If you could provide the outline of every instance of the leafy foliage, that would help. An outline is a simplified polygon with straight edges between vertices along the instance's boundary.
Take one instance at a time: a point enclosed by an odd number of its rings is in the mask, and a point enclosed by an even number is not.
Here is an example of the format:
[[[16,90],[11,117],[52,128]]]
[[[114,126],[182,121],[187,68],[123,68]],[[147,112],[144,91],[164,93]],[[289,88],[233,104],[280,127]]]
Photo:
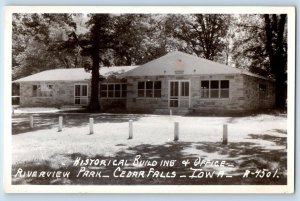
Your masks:
[[[279,81],[277,88],[285,85],[286,77],[287,51],[286,17],[282,15],[260,15],[256,14],[246,15],[211,14],[102,14],[32,14],[13,14],[13,58],[12,62],[14,79],[48,69],[83,67],[92,72],[92,93],[91,104],[95,104],[92,108],[99,109],[98,92],[99,70],[100,66],[140,65],[159,57],[173,50],[177,50],[236,67],[245,69],[261,75],[274,78]]]

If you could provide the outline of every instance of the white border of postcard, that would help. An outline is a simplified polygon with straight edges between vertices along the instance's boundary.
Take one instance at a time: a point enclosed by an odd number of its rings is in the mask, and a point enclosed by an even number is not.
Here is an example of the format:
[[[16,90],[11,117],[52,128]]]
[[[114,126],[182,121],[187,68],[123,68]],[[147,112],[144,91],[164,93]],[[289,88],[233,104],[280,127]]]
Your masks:
[[[6,193],[294,193],[294,151],[295,129],[295,7],[247,6],[217,6],[213,7],[203,6],[97,6],[9,6],[5,8],[5,44],[4,48],[5,52],[5,58],[4,93],[5,101],[4,114],[5,118],[4,127],[4,187]],[[221,13],[228,14],[262,14],[266,13],[283,14],[288,14],[288,71],[288,124],[287,132],[289,136],[287,141],[288,145],[287,153],[288,157],[287,171],[288,171],[287,185],[126,185],[101,185],[97,186],[91,185],[56,185],[11,185],[12,149],[11,124],[11,91],[12,31],[12,13],[187,13],[213,13],[217,14]]]

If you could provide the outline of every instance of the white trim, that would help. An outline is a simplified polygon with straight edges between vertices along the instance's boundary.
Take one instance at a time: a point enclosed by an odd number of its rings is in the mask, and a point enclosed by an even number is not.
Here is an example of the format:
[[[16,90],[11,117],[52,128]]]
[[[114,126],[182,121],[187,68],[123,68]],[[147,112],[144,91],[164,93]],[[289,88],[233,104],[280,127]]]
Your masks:
[[[225,100],[230,99],[230,79],[203,79],[205,80],[200,79],[200,99],[203,100]],[[221,81],[228,81],[229,83],[228,94],[228,98],[222,98],[221,95]],[[218,98],[215,97],[211,98],[211,81],[218,81],[219,85],[218,83]],[[208,95],[210,97],[204,98],[202,96],[202,90],[203,90],[201,86],[201,82],[203,81],[207,81],[209,82]]]
[[[88,84],[84,83],[74,83],[74,88],[73,86],[74,91],[73,96],[74,94],[73,98],[74,96],[74,105],[79,105],[84,106],[88,105],[89,100],[88,98],[88,93],[89,95],[88,90]],[[79,97],[80,101],[82,99],[87,99],[87,103],[85,104],[83,104],[79,103],[81,104],[76,104],[76,97]],[[82,89],[81,85],[82,86],[86,86],[87,88],[87,95],[85,96],[83,96],[81,95]],[[80,87],[80,96],[77,96],[75,95],[76,91],[76,85],[79,85]]]
[[[168,80],[168,107],[171,108],[183,108],[185,107],[180,107],[181,95],[181,83],[186,82],[190,83],[189,84],[189,91],[188,104],[188,108],[190,108],[191,102],[191,80]],[[170,92],[171,86],[171,82],[178,82],[178,107],[171,107],[170,104],[171,96]]]
[[[52,96],[33,96],[33,86],[40,86],[40,90],[42,94],[41,87],[42,87],[42,83],[38,83],[40,84],[31,84],[31,98],[53,98],[54,96],[53,92],[54,84],[54,83],[49,84],[45,84],[48,86],[52,86]]]
[[[110,83],[104,82],[106,83],[99,83],[99,97],[103,99],[127,99],[127,83],[123,83],[119,82]],[[107,85],[106,94],[107,96],[106,97],[102,97],[101,95],[102,89],[101,90],[101,85]],[[120,90],[117,91],[120,91],[120,97],[115,97],[115,85],[118,84],[120,85]],[[110,90],[108,90],[108,85],[110,85],[110,84],[114,86],[113,89],[113,97],[108,97],[108,91],[112,91]],[[123,90],[122,89],[122,85],[126,85],[126,90],[123,91],[126,91],[126,95],[124,98],[122,95]]]
[[[145,80],[141,81],[137,81],[137,97],[135,98],[140,99],[161,99],[162,97],[162,80]],[[151,89],[153,93],[152,92],[152,97],[147,97],[146,94],[147,94],[146,91],[147,91],[146,86],[146,82],[150,82],[154,83],[152,84],[152,89]],[[161,94],[160,92],[160,97],[155,97],[155,90],[159,90],[154,88],[154,84],[156,82],[160,82],[161,84],[161,89],[160,87]],[[143,82],[144,84],[144,89],[139,89],[138,86],[139,82]],[[139,90],[144,90],[144,93],[143,97],[139,97]],[[150,90],[149,88],[148,90]]]

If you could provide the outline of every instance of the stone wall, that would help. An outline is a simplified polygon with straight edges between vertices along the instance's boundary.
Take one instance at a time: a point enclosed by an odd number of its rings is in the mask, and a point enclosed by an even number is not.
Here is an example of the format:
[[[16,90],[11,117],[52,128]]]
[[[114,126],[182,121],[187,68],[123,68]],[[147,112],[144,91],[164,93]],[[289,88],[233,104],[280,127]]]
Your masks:
[[[90,87],[90,81],[82,82],[83,81],[78,82],[74,81],[58,81],[56,82],[26,82],[20,83],[20,106],[25,107],[53,107],[72,106],[76,106],[74,102],[74,84],[88,84],[88,99],[90,99],[91,92]],[[116,98],[118,99],[110,98],[104,98],[100,99],[100,90],[99,92],[99,96],[101,108],[105,110],[110,109],[126,109],[126,98]],[[53,85],[53,97],[32,97],[32,85],[39,85],[42,84]],[[120,82],[124,82],[124,80],[120,81],[121,80],[105,80],[105,83],[115,82],[119,83]]]
[[[99,94],[101,108],[105,110],[116,109],[122,109],[127,108],[128,111],[139,111],[152,112],[158,109],[165,109],[169,108],[169,80],[190,80],[190,105],[189,109],[199,113],[243,112],[264,109],[273,108],[275,103],[275,93],[274,82],[267,80],[246,75],[194,75],[190,76],[186,75],[178,75],[176,76],[153,76],[131,77],[127,77],[127,98],[101,98]],[[90,99],[90,81],[83,82],[69,81],[61,81],[59,82],[28,82],[20,84],[20,105],[24,107],[51,107],[74,106],[74,84],[88,84],[88,96]],[[224,98],[204,99],[200,97],[201,90],[200,87],[201,80],[229,80],[229,98]],[[138,83],[140,81],[161,81],[161,98],[152,98],[138,97],[137,93]],[[40,84],[53,84],[53,97],[32,97],[32,85],[37,85]],[[114,82],[126,82],[126,80],[105,80],[105,83]],[[266,86],[266,91],[259,90],[259,84],[262,84]]]
[[[133,111],[148,111],[150,112],[156,110],[154,109],[163,108],[168,108],[168,80],[171,78],[164,76],[156,76],[152,77],[148,76],[143,76],[141,77],[128,77],[127,80],[127,109]],[[154,81],[161,81],[161,97],[159,98],[150,98],[138,97],[137,90],[139,81],[149,81],[147,80]]]
[[[50,82],[26,82],[20,83],[20,106],[25,107],[53,107],[70,106],[74,106],[74,85],[77,84],[88,84],[88,98],[90,98],[90,82],[88,81],[84,82],[80,81],[81,82],[71,81],[73,82],[67,81],[52,82],[48,81]],[[38,85],[41,84],[46,84],[53,85],[53,96],[51,97],[33,97],[32,92],[32,85]]]
[[[247,103],[245,106],[247,110],[253,110],[270,109],[274,107],[275,105],[275,82],[273,81],[263,79],[251,76],[245,75],[243,75],[245,99]],[[259,88],[260,83],[266,86],[266,90],[264,91]]]
[[[169,108],[168,102],[169,90],[169,80],[190,80],[190,94],[191,98],[190,103],[190,109],[199,113],[212,113],[235,112],[240,113],[261,109],[272,108],[274,104],[274,89],[272,82],[258,78],[252,77],[245,75],[234,74],[232,75],[194,75],[190,76],[186,75],[170,76],[156,76],[128,77],[127,80],[128,85],[127,100],[127,109],[133,111],[137,110],[153,112],[156,109],[165,109]],[[229,80],[229,98],[210,98],[204,99],[200,97],[201,89],[200,84],[202,80]],[[148,80],[153,81],[158,80],[162,82],[162,91],[161,98],[141,98],[137,96],[137,85],[139,81],[146,81]],[[266,97],[259,91],[258,86],[259,83],[267,84],[268,94]]]
[[[192,86],[192,96],[193,104],[192,106],[196,111],[201,113],[202,111],[207,112],[211,112],[234,111],[242,111],[244,108],[245,100],[244,102],[243,91],[243,84],[242,77],[239,75],[202,75],[204,76],[200,76],[193,82],[195,86]],[[200,97],[200,84],[201,80],[229,80],[229,98],[214,98],[204,99]]]

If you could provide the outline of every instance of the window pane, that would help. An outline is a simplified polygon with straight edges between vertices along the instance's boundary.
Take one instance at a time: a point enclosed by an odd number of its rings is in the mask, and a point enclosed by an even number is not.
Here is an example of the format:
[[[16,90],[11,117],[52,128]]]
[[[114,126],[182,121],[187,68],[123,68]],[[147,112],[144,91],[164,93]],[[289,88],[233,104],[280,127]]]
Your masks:
[[[161,90],[154,90],[154,97],[161,97]]]
[[[153,82],[151,81],[147,81],[146,84],[146,89],[153,89]]]
[[[112,84],[108,84],[108,90],[114,90],[114,85]]]
[[[146,90],[146,97],[153,97],[153,90]]]
[[[209,81],[201,81],[201,89],[208,89],[209,87]]]
[[[209,90],[207,89],[202,89],[201,92],[201,98],[209,98]]]
[[[80,99],[78,98],[75,99],[75,104],[80,104]]]
[[[266,91],[267,87],[265,84],[259,84],[259,91]]]
[[[181,85],[181,96],[189,96],[189,83],[187,82],[182,82]]]
[[[144,90],[138,90],[138,97],[144,97]]]
[[[172,82],[170,83],[171,87],[171,91],[170,96],[178,96],[178,82]]]
[[[35,97],[37,96],[37,85],[32,85],[32,96]]]
[[[138,89],[144,89],[145,83],[143,82],[138,82]]]
[[[212,82],[211,80],[211,89],[218,89],[219,87],[219,81],[217,81],[213,80]]]
[[[228,89],[225,89],[221,90],[221,94],[220,92],[221,98],[229,98],[229,90]]]
[[[119,84],[115,84],[115,90],[120,90],[121,89],[121,85]]]
[[[121,95],[121,91],[115,91],[115,97],[120,97]]]
[[[107,90],[107,84],[101,84],[101,90]]]
[[[210,97],[213,98],[219,98],[219,89],[211,89],[210,93]]]
[[[75,96],[80,96],[80,85],[75,85]]]
[[[87,96],[87,85],[82,85],[82,89],[81,96]]]
[[[127,92],[126,91],[122,91],[122,97],[126,97],[127,96]]]
[[[102,90],[100,96],[104,98],[107,97],[107,91],[105,90],[106,91]]]
[[[227,80],[221,80],[221,88],[224,89],[229,89],[229,81]]]
[[[113,91],[108,91],[108,97],[114,97],[114,95]]]
[[[161,89],[161,81],[155,81],[154,84],[154,89]]]

